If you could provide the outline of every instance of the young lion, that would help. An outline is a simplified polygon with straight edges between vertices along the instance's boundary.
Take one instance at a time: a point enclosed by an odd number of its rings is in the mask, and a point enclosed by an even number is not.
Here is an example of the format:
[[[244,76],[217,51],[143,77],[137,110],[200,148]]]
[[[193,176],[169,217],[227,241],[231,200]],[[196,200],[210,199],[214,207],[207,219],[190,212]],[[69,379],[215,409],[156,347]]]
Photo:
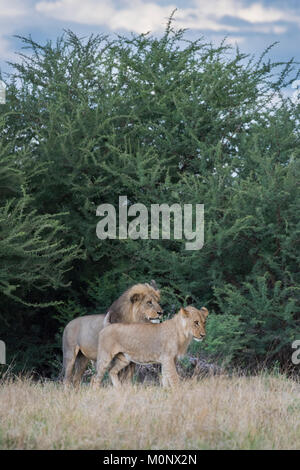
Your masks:
[[[97,362],[97,372],[93,381],[93,385],[100,384],[106,369],[114,357],[114,363],[109,373],[114,386],[119,386],[121,383],[118,378],[118,373],[131,362],[146,364],[149,363],[162,363],[162,372],[163,386],[174,386],[180,381],[176,370],[175,363],[176,358],[184,355],[192,339],[200,341],[205,337],[205,325],[208,314],[208,310],[204,307],[199,310],[191,306],[182,309],[171,319],[159,324],[139,324],[135,323],[129,324],[112,324],[103,329],[99,334]]]

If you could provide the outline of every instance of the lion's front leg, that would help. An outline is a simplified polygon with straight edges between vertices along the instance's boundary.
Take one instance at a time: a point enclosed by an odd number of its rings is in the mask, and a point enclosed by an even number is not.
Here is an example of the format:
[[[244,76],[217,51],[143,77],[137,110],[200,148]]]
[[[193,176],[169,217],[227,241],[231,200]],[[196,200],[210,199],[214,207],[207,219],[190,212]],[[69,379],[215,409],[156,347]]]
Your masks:
[[[118,354],[115,359],[115,362],[109,373],[111,379],[113,384],[113,386],[118,387],[123,384],[122,383],[118,376],[119,372],[121,371],[130,364],[130,360],[129,360],[122,354]]]
[[[175,362],[174,358],[169,358],[162,362],[162,383],[163,387],[169,387],[167,386],[173,387],[177,386],[179,384],[180,380],[176,369]]]
[[[99,387],[100,385],[106,370],[111,362],[112,358],[111,355],[102,352],[102,354],[98,354],[98,356],[96,366],[96,374],[92,379],[90,385],[94,388]]]

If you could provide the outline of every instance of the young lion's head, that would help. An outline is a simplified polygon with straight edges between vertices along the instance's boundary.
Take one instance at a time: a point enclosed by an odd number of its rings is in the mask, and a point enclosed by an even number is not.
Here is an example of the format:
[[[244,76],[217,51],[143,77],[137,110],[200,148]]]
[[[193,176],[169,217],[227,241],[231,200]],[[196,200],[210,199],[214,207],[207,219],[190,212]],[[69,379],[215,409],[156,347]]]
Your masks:
[[[114,302],[109,309],[107,316],[108,323],[130,323],[153,322],[155,323],[160,321],[160,318],[163,312],[161,306],[159,305],[160,297],[160,293],[155,284],[151,285],[146,283],[147,284],[136,284],[123,293],[121,297]]]
[[[206,332],[205,328],[206,324],[206,319],[209,313],[207,309],[203,307],[199,310],[192,306],[188,306],[180,309],[180,314],[184,325],[184,329],[187,334],[192,336],[197,341],[201,341],[205,338]]]

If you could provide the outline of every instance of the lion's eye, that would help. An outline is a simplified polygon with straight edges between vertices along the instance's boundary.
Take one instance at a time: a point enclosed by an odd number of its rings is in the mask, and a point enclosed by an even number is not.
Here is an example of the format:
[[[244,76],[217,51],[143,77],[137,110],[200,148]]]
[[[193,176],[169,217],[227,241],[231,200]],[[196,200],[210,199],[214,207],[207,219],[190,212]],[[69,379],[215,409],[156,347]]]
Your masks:
[[[195,321],[194,324],[198,326],[199,326],[199,321]]]
[[[150,305],[152,305],[152,301],[150,301],[146,302]]]

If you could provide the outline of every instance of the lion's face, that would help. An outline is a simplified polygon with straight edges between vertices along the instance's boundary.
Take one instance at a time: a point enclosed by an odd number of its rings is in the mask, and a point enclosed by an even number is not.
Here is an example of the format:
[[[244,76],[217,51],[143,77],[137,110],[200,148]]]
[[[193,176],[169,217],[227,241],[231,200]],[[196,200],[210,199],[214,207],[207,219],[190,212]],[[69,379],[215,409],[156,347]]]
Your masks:
[[[158,322],[163,312],[161,306],[159,305],[160,299],[160,293],[157,287],[154,287],[146,283],[144,284],[136,284],[123,293],[121,297],[114,302],[110,307],[107,315],[107,322],[112,323],[131,323]]]
[[[137,293],[133,294],[130,299],[133,305],[133,310],[135,314],[136,320],[138,322],[147,322],[158,323],[160,322],[160,318],[163,313],[162,309],[158,302],[159,300],[159,292],[145,292]]]
[[[186,331],[197,341],[201,341],[205,338],[206,332],[205,328],[206,324],[206,319],[208,315],[208,311],[204,306],[199,310],[191,306],[185,308],[181,308],[180,312],[184,321]]]

